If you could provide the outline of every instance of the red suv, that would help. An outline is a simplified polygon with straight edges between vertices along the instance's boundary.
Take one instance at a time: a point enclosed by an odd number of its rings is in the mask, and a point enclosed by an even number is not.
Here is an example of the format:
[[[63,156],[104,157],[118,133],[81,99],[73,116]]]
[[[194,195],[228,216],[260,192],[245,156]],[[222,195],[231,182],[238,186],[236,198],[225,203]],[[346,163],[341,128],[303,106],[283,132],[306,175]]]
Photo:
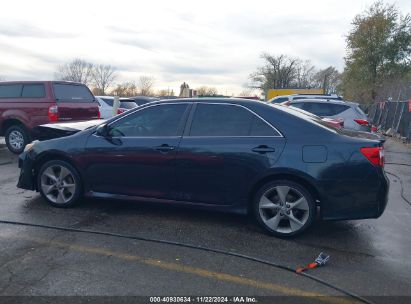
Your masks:
[[[42,124],[65,121],[72,121],[96,119],[100,118],[98,104],[90,90],[83,84],[79,83],[56,81],[16,81],[12,82],[0,82],[0,136],[5,136],[7,146],[10,151],[17,154],[21,153],[24,149],[26,144],[30,142],[32,137],[32,130],[34,127]]]

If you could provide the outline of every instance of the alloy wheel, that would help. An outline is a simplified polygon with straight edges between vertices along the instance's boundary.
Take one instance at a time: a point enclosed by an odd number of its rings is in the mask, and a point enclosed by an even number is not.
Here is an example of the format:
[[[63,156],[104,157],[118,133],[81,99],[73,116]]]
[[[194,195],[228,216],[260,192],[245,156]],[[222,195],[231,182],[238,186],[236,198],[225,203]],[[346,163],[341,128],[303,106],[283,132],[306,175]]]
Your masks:
[[[76,189],[76,183],[72,172],[67,168],[61,165],[52,165],[45,169],[42,174],[40,184],[42,191],[47,198],[52,202],[56,204],[66,204],[74,197]]]
[[[8,138],[8,141],[10,145],[13,149],[18,150],[22,149],[24,144],[24,137],[22,133],[16,130],[11,131]]]
[[[304,226],[309,218],[310,212],[309,204],[306,197],[301,192],[294,188],[289,186],[275,186],[264,192],[260,199],[258,207],[261,218],[264,224],[273,231],[285,234],[296,232]]]

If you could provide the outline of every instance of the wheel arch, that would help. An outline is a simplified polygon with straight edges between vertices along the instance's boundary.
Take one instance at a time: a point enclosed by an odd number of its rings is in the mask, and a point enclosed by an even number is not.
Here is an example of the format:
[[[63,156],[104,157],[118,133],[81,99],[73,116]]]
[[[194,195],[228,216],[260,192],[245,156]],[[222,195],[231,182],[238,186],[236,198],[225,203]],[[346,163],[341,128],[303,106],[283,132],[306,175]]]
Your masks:
[[[295,172],[278,172],[274,173],[271,173],[259,179],[252,187],[249,193],[247,209],[249,213],[252,207],[254,197],[258,190],[264,185],[269,182],[280,180],[286,180],[294,182],[299,184],[308,190],[312,196],[315,202],[319,201],[320,203],[317,205],[321,207],[321,196],[319,192],[310,179],[302,174]]]
[[[37,180],[39,172],[41,168],[45,163],[49,161],[56,160],[64,161],[68,163],[76,170],[80,177],[82,184],[84,180],[82,172],[74,160],[68,156],[60,152],[56,151],[48,151],[40,154],[36,157],[36,159],[34,167],[34,177],[36,188],[38,188],[37,185]]]
[[[8,118],[4,120],[0,128],[0,135],[3,136],[5,135],[7,129],[12,126],[14,125],[18,125],[22,127],[27,131],[28,131],[24,123],[20,120],[16,118]]]

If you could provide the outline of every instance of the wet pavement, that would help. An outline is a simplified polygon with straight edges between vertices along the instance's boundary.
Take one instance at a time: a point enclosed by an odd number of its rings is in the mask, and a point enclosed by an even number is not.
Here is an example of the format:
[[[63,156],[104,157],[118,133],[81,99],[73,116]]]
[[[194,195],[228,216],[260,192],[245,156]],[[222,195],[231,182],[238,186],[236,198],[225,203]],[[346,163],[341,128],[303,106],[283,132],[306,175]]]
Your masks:
[[[17,158],[9,153],[0,139],[0,220],[7,220],[93,230],[180,242],[244,254],[295,268],[310,262],[323,250],[332,256],[326,267],[314,269],[310,273],[330,283],[363,296],[411,296],[411,206],[400,195],[402,182],[405,197],[411,202],[411,168],[403,164],[411,164],[411,148],[390,139],[386,144],[386,168],[391,184],[388,206],[384,214],[378,219],[336,222],[316,222],[312,228],[299,237],[289,240],[275,238],[267,235],[249,217],[229,214],[190,210],[169,206],[130,202],[99,200],[86,200],[78,207],[71,209],[57,209],[48,206],[37,193],[17,189],[15,185],[18,177]],[[251,295],[291,295],[295,296],[318,295],[342,295],[337,291],[294,273],[270,266],[230,256],[175,246],[108,236],[79,233],[12,225],[0,224],[0,295]],[[371,298],[376,303],[386,303],[385,297]],[[337,298],[324,298],[328,301],[335,302]]]

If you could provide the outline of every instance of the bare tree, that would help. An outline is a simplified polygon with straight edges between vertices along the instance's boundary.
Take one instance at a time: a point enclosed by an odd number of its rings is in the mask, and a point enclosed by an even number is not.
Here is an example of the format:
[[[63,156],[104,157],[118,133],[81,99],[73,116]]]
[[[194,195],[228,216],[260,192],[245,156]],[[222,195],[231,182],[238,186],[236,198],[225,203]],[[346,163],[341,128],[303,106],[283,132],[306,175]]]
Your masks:
[[[203,86],[196,89],[198,97],[199,96],[211,96],[216,95],[218,94],[218,90],[214,87]]]
[[[248,97],[256,95],[255,92],[254,94],[255,89],[247,87],[244,87],[242,91],[240,92],[238,96]]]
[[[335,67],[330,66],[326,68],[315,73],[314,77],[313,75],[314,84],[316,87],[323,88],[325,94],[326,93],[336,93],[337,89],[338,86],[341,80],[341,74],[337,71]]]
[[[83,83],[88,85],[92,82],[93,71],[94,65],[80,58],[76,58],[70,62],[59,66],[55,74],[55,78],[59,80],[71,81]]]
[[[296,66],[296,73],[295,86],[299,88],[310,88],[314,86],[315,86],[314,79],[313,80],[315,73],[315,68],[308,59],[304,61],[300,60]]]
[[[117,84],[117,85],[114,90],[111,91],[111,94],[114,95],[118,96],[127,97],[137,96],[138,94],[138,92],[136,84],[133,82],[122,82],[124,83]]]
[[[93,83],[97,89],[101,92],[102,95],[105,95],[107,90],[112,84],[117,76],[115,67],[108,65],[99,64],[94,67],[92,75],[93,81]]]
[[[274,56],[267,53],[262,53],[261,57],[264,61],[264,65],[258,68],[256,72],[250,75],[252,83],[249,87],[260,89],[264,92],[266,92],[270,89],[290,88],[296,85],[295,81],[297,77],[298,73],[297,68],[301,65],[301,61],[298,59],[289,57],[285,55]]]
[[[137,88],[139,89],[140,95],[145,96],[150,96],[154,93],[152,91],[155,80],[153,77],[147,76],[141,76],[138,81],[137,84]]]
[[[157,96],[163,97],[168,96],[166,97],[171,96],[175,95],[174,94],[174,91],[169,89],[169,88],[167,89],[161,89],[157,91]]]

